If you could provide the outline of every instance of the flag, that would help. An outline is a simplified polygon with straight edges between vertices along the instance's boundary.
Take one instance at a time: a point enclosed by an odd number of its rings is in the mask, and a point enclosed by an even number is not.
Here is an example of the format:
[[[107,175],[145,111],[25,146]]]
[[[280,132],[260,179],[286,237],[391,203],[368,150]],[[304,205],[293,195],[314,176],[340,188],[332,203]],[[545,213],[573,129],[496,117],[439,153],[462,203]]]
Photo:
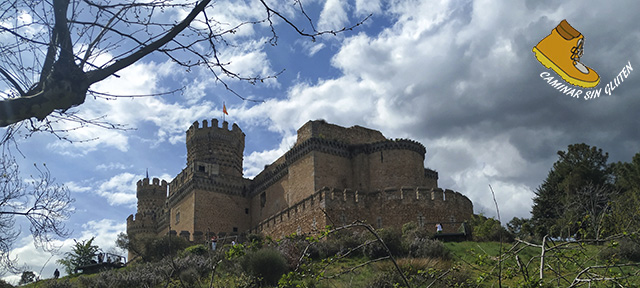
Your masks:
[[[227,115],[228,115],[227,108],[226,110],[226,106],[223,102],[223,113]]]

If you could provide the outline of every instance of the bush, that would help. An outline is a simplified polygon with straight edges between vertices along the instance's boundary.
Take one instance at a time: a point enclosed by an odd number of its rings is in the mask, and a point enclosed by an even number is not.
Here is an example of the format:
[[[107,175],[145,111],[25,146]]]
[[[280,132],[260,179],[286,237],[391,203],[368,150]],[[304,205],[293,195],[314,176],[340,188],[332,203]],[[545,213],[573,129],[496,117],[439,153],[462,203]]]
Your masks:
[[[287,272],[288,268],[286,260],[280,252],[272,248],[264,248],[257,251],[248,253],[242,259],[241,264],[244,270],[251,275],[261,279],[260,283],[261,286],[268,285],[272,286],[277,284],[279,279]]]
[[[208,247],[203,244],[197,244],[199,245],[194,245],[186,248],[185,251],[186,252],[190,254],[197,255],[201,255],[199,256],[206,255],[208,252]]]
[[[379,229],[378,233],[380,237],[384,242],[391,253],[395,257],[400,257],[406,255],[405,250],[402,244],[402,236],[401,232],[395,229]],[[389,255],[380,242],[375,242],[368,245],[364,248],[364,254],[370,259],[375,259]]]
[[[480,242],[484,242],[493,241],[497,242],[501,240],[501,236],[503,242],[513,242],[514,236],[505,229],[498,220],[492,218],[488,218],[482,215],[473,215],[472,219],[470,223],[473,233],[473,237],[474,241]]]
[[[599,257],[607,260],[616,258],[623,259],[630,261],[636,262],[640,261],[640,243],[634,241],[630,239],[622,239],[610,247],[604,249],[599,253]]]
[[[429,239],[419,238],[415,238],[409,245],[408,253],[410,257],[417,258],[436,258],[449,259],[452,257],[450,252],[441,241]]]
[[[387,272],[377,273],[368,284],[367,287],[387,288],[404,287],[404,282],[401,276],[397,272],[389,271]]]

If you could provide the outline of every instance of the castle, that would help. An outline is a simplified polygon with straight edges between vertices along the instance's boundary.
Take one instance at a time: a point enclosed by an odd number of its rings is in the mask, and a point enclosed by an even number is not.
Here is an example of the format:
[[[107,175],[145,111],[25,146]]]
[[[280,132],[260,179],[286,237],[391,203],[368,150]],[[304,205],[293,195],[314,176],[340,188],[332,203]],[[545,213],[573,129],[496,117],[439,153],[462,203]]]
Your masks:
[[[387,139],[378,131],[357,126],[347,128],[327,123],[323,120],[309,121],[297,131],[297,141],[293,147],[252,179],[243,178],[243,158],[245,135],[235,123],[230,130],[226,121],[219,127],[218,119],[213,119],[210,127],[207,120],[196,122],[186,131],[187,165],[170,183],[155,178],[150,182],[148,177],[137,182],[137,214],[127,217],[127,234],[131,237],[143,233],[159,235],[174,234],[195,242],[203,242],[211,236],[236,235],[243,233],[260,233],[277,238],[294,233],[311,233],[328,225],[337,226],[361,220],[377,228],[399,227],[413,220],[418,226],[441,224],[445,232],[455,232],[463,221],[470,220],[473,213],[472,202],[462,194],[437,187],[438,172],[423,168],[426,150],[421,143],[404,139]]]

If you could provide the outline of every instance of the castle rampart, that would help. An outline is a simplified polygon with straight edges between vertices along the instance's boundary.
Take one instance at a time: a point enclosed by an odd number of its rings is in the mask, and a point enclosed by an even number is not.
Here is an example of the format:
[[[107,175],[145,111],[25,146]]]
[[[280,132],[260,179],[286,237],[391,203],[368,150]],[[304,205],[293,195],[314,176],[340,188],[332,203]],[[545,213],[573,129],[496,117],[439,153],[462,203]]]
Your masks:
[[[186,132],[187,166],[169,183],[155,179],[143,179],[137,183],[138,212],[127,219],[127,232],[131,235],[146,233],[164,235],[168,233],[197,242],[206,241],[211,235],[235,235],[250,231],[278,237],[294,233],[312,233],[326,226],[347,224],[357,220],[364,221],[376,227],[398,227],[412,220],[422,226],[431,223],[442,223],[446,233],[460,223],[469,220],[473,212],[472,202],[460,193],[438,187],[438,172],[424,168],[426,149],[421,143],[407,139],[387,139],[378,131],[358,126],[346,128],[327,123],[322,120],[308,122],[299,129],[297,142],[293,147],[252,179],[243,178],[242,171],[245,135],[235,123],[229,131],[229,123],[215,120],[193,123]]]

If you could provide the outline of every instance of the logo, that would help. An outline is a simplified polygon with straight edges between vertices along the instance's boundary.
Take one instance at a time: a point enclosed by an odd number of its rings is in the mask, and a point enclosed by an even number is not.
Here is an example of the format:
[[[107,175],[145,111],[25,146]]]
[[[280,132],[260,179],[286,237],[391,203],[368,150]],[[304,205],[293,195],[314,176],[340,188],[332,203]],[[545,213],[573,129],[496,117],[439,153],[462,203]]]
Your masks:
[[[596,71],[582,63],[579,59],[583,56],[585,41],[584,35],[569,24],[566,20],[562,20],[555,28],[551,30],[551,33],[542,39],[532,50],[537,60],[545,67],[552,70],[563,80],[570,84],[570,86],[555,78],[548,72],[541,72],[540,77],[548,83],[548,84],[562,93],[572,97],[579,98],[584,94],[584,99],[587,100],[600,97],[603,88],[589,90],[585,93],[581,89],[574,87],[592,88],[596,87],[600,82],[600,77]],[[632,69],[630,61],[622,69],[615,79],[606,85],[605,90],[605,94],[610,95],[612,91],[620,85],[629,75]]]

